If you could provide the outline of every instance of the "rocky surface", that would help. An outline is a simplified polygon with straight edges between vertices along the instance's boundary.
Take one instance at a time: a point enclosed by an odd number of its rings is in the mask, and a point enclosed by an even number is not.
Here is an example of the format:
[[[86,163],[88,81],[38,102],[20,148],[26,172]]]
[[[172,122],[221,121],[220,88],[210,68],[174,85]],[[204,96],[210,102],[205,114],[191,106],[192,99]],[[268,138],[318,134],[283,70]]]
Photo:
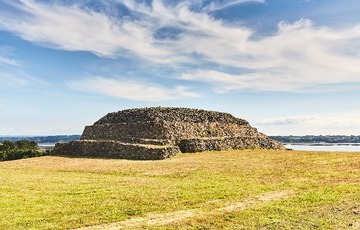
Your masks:
[[[160,160],[165,159],[180,153],[179,147],[175,146],[162,146],[152,145],[132,144],[115,141],[107,141],[85,140],[81,140],[79,141],[73,141],[66,143],[57,143],[54,150],[56,154],[60,154],[76,156],[81,157],[93,157],[116,158],[126,159],[145,160]]]
[[[256,137],[222,137],[218,138],[207,138],[185,139],[180,141],[179,146],[181,152],[198,152],[214,150],[223,150],[246,149],[283,149],[283,145],[276,141],[270,140],[266,138]]]
[[[237,118],[227,113],[222,113],[220,112],[186,108],[166,107],[149,107],[151,108],[132,109],[124,110],[116,112],[110,113],[98,120],[94,125],[103,124],[135,123],[140,122],[179,122],[202,123],[207,122],[230,123],[235,123],[241,125],[250,125],[247,121],[243,119]]]
[[[150,160],[164,159],[183,152],[196,152],[212,150],[249,149],[261,148],[268,149],[285,149],[282,143],[270,139],[265,135],[260,133],[245,120],[233,116],[227,113],[195,109],[183,108],[151,107],[153,108],[131,109],[125,110],[108,114],[90,126],[86,126],[80,140],[66,143],[57,143],[54,149],[54,154],[63,155],[121,158],[127,159]]]

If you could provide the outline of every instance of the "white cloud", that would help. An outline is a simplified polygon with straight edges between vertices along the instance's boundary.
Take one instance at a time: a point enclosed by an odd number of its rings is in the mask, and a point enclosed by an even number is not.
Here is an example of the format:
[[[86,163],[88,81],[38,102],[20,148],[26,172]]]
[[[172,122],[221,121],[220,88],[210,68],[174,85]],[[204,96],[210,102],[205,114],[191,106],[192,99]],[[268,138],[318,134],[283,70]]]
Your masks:
[[[153,64],[168,64],[175,66],[185,63],[195,63],[199,66],[197,70],[190,69],[180,77],[189,81],[197,81],[211,83],[217,92],[226,92],[232,90],[289,91],[332,90],[347,90],[349,86],[357,88],[360,83],[360,24],[341,28],[317,27],[309,20],[303,19],[291,23],[280,21],[277,33],[254,40],[252,29],[222,21],[209,15],[207,11],[219,9],[246,2],[245,0],[214,1],[201,10],[194,11],[194,4],[203,5],[205,1],[182,1],[168,5],[161,0],[153,0],[150,5],[135,0],[112,0],[126,6],[135,17],[126,16],[116,17],[104,11],[97,11],[74,5],[70,6],[46,3],[29,0],[22,0],[11,4],[26,14],[15,17],[0,17],[0,26],[17,34],[24,39],[47,46],[60,49],[89,51],[100,56],[115,57],[125,55],[142,58]],[[170,28],[178,30],[176,36],[160,38],[155,35],[161,28]],[[209,67],[209,62],[218,67]]]
[[[156,85],[150,85],[143,83],[135,82],[131,82],[119,80],[110,79],[102,77],[93,77],[80,80],[67,82],[68,86],[78,90],[97,93],[114,97],[123,98],[132,100],[143,101],[161,101],[179,99],[189,97],[199,97],[200,95],[193,93],[189,92],[187,87],[181,86],[176,86],[172,88],[168,88]]]
[[[282,125],[287,125],[302,124],[306,123],[319,119],[319,116],[290,116],[288,117],[283,117],[264,119],[260,120],[256,122],[256,124],[261,125],[277,125],[275,126]]]
[[[263,119],[253,122],[259,130],[269,135],[308,135],[315,134],[332,135],[336,134],[343,135],[350,135],[357,134],[360,127],[360,121],[358,118],[358,112],[353,113],[345,114],[310,115],[282,117]]]
[[[217,93],[225,93],[232,90],[252,90],[275,91],[279,91],[279,86],[284,87],[285,83],[279,74],[278,76],[274,77],[267,73],[251,73],[238,75],[234,75],[216,71],[209,70],[211,71],[199,71],[192,73],[186,73],[181,76],[181,79],[186,80],[198,81],[205,82],[213,84]],[[284,89],[280,89],[281,91],[286,90],[291,90],[292,84],[288,82],[288,86]]]
[[[32,81],[36,81],[36,79],[30,77],[23,71],[21,67],[22,67],[16,60],[3,56],[0,54],[0,88],[11,87],[23,87],[27,85]]]
[[[10,58],[7,57],[0,54],[0,88],[9,88],[7,87],[16,88],[25,88],[29,86],[39,85],[43,85],[46,83],[45,82],[37,78],[29,76],[23,68],[23,67],[17,60]]]
[[[228,1],[216,0],[218,1],[213,1],[202,9],[205,11],[210,11],[208,12],[220,10],[228,7],[243,3],[250,2],[254,2],[263,3],[266,1],[264,0],[226,0]]]
[[[198,52],[206,56],[204,46],[210,43],[215,39],[225,44],[230,42],[229,50],[235,42],[246,39],[252,34],[248,29],[223,26],[223,22],[215,20],[205,13],[194,12],[189,9],[192,1],[185,1],[173,6],[167,6],[160,0],[154,0],[150,6],[130,0],[119,1],[131,10],[138,17],[132,18],[126,16],[115,18],[103,12],[97,12],[75,6],[67,6],[56,4],[51,5],[30,0],[22,0],[21,3],[11,3],[14,7],[26,14],[21,16],[1,18],[0,26],[19,35],[24,39],[50,47],[68,50],[82,50],[92,52],[100,56],[107,56],[111,57],[132,54],[147,59],[152,62],[169,63],[189,62],[194,61],[189,55]],[[155,39],[156,31],[164,27],[171,27],[181,30],[181,37],[174,40],[168,39]],[[188,42],[194,40],[199,39],[206,42],[202,47],[196,48],[196,44],[188,46]],[[241,1],[226,1],[218,5],[232,5]]]
[[[26,88],[30,89],[31,88],[35,88],[44,87],[44,86],[48,87],[48,83],[45,81],[41,79],[30,76],[20,69],[14,69],[11,71],[5,70],[0,68],[0,79],[1,85],[0,83],[0,88]]]
[[[24,39],[49,47],[66,50],[87,51],[92,52],[100,56],[106,56],[111,57],[124,55],[128,52],[133,53],[144,58],[153,58],[161,63],[161,59],[166,57],[171,59],[168,51],[164,49],[154,47],[154,41],[152,37],[152,26],[150,22],[139,22],[130,20],[126,18],[121,19],[113,18],[103,13],[92,11],[88,9],[82,9],[76,6],[53,5],[27,0],[22,0],[20,4],[14,4],[16,8],[26,13],[26,16],[9,18],[1,18],[0,26],[19,35]]]
[[[16,60],[12,59],[10,59],[6,57],[0,55],[0,65],[3,64],[1,65],[6,65],[14,67],[20,67],[20,65]]]
[[[248,89],[266,91],[303,91],[325,89],[338,90],[345,86],[338,83],[347,83],[353,86],[360,83],[360,50],[353,47],[360,47],[360,35],[359,30],[360,26],[355,26],[344,29],[337,30],[326,28],[314,28],[309,20],[303,19],[292,24],[280,22],[278,34],[269,37],[265,37],[259,41],[243,40],[244,44],[244,50],[235,50],[240,47],[230,40],[226,44],[227,48],[218,41],[213,40],[213,45],[207,44],[209,48],[205,52],[210,53],[206,56],[213,62],[233,67],[245,68],[246,72],[235,74],[230,74],[223,72],[212,70],[199,70],[195,72],[190,72],[182,75],[183,79],[199,81],[211,83],[215,85],[217,91],[222,92],[239,89]],[[232,44],[235,49],[228,49]],[[355,36],[359,39],[354,40]],[[198,41],[200,44],[204,41]],[[224,52],[220,52],[223,48]]]

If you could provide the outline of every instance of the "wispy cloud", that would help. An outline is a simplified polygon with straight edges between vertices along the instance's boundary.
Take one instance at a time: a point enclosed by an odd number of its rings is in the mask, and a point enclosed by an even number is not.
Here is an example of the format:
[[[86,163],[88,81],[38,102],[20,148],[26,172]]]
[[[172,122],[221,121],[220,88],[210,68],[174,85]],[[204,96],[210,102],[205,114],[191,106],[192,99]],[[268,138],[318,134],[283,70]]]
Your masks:
[[[67,6],[58,4],[41,3],[30,0],[22,0],[21,3],[12,3],[11,5],[23,13],[12,17],[1,17],[0,27],[13,32],[25,39],[49,47],[67,50],[82,50],[92,52],[98,55],[113,57],[125,55],[134,55],[152,62],[175,64],[185,62],[193,62],[192,54],[199,53],[207,59],[211,58],[212,54],[206,52],[206,46],[215,41],[224,45],[229,44],[229,46],[219,48],[225,51],[233,48],[234,43],[243,41],[249,38],[251,31],[245,28],[227,27],[220,21],[214,19],[206,13],[192,11],[189,7],[195,3],[191,1],[183,1],[175,5],[166,5],[160,0],[153,0],[150,6],[130,0],[118,1],[129,9],[136,17],[130,17],[126,15],[115,17],[105,11],[98,12],[87,8],[82,8],[78,5]],[[172,28],[179,31],[179,36],[172,39],[168,38],[160,39],[155,36],[162,28]],[[221,3],[216,3],[217,7],[231,5],[244,1],[225,1]],[[188,44],[198,39],[204,43],[201,47],[199,41],[193,44]]]
[[[3,64],[1,65],[6,65],[14,67],[20,67],[20,65],[16,60],[5,57],[0,55],[0,65]]]
[[[228,39],[224,46],[215,39],[208,46],[206,57],[210,58],[212,62],[231,67],[237,67],[243,70],[238,73],[227,73],[222,71],[201,69],[193,72],[183,74],[182,78],[190,80],[213,83],[218,91],[223,92],[239,89],[247,89],[267,91],[307,91],[317,89],[340,89],[345,85],[335,85],[341,83],[359,84],[360,66],[360,50],[353,47],[360,47],[360,25],[343,29],[315,28],[309,20],[302,19],[293,23],[280,22],[277,34],[254,41],[247,39],[243,40],[243,47]],[[191,42],[203,44],[201,40],[194,40]]]
[[[158,60],[165,57],[170,57],[168,50],[154,47],[154,42],[152,32],[151,23],[143,21],[138,22],[124,18],[115,18],[102,12],[98,12],[85,8],[81,8],[75,5],[67,6],[58,4],[52,5],[48,3],[41,3],[29,0],[22,0],[21,3],[11,4],[16,8],[22,11],[23,16],[9,18],[1,17],[0,27],[13,32],[24,39],[49,47],[58,49],[69,50],[89,51],[100,56],[114,57],[125,55],[129,52],[144,58],[154,58]]]
[[[1,80],[0,88],[9,87],[20,87],[24,86],[29,83],[30,78],[24,72],[21,68],[21,65],[15,60],[11,58],[9,58],[0,54],[0,82]]]
[[[209,12],[214,11],[221,10],[228,7],[243,3],[250,2],[254,2],[263,3],[266,1],[264,0],[230,0],[226,1],[216,0],[218,1],[213,1],[211,2],[203,8],[203,11],[207,11]]]
[[[9,88],[7,87],[15,88],[19,88],[37,85],[43,85],[46,83],[40,79],[33,77],[28,75],[21,64],[16,60],[0,54],[0,88]]]
[[[196,63],[197,69],[189,69],[178,77],[188,81],[209,83],[215,91],[224,93],[233,90],[285,91],[338,90],[345,90],[360,84],[360,25],[354,25],[343,28],[318,27],[309,20],[303,19],[293,22],[279,22],[277,33],[254,39],[254,31],[250,28],[233,24],[215,18],[208,13],[212,10],[218,10],[248,1],[242,0],[214,1],[206,5],[204,1],[185,1],[169,4],[161,0],[154,0],[149,4],[133,0],[113,0],[112,4],[121,4],[129,10],[132,14],[116,16],[105,10],[96,11],[79,5],[66,5],[58,3],[42,3],[30,0],[22,0],[11,4],[24,14],[14,17],[0,17],[0,27],[16,34],[24,39],[49,47],[67,50],[83,50],[107,57],[132,56],[156,65],[167,64],[176,67],[183,64]],[[164,28],[172,31],[171,36],[157,36]],[[195,4],[201,5],[203,9],[194,7]],[[264,2],[260,0],[252,2]]]
[[[311,116],[296,116],[282,117],[265,119],[257,121],[256,124],[261,125],[277,125],[275,126],[282,125],[286,125],[303,124],[319,119],[319,116],[315,116],[313,115]]]
[[[356,117],[352,117],[344,115],[343,117],[335,116],[337,117],[327,117],[323,119],[319,120],[317,124],[319,128],[326,130],[328,130],[328,133],[331,133],[333,129],[344,130],[349,130],[349,133],[356,134],[357,134],[359,129],[360,129],[360,121],[356,115]]]
[[[84,79],[73,81],[66,83],[71,87],[75,89],[87,92],[94,92],[99,94],[139,101],[159,101],[179,99],[189,97],[199,97],[200,95],[195,93],[189,92],[187,87],[183,86],[176,86],[172,88],[167,88],[162,86],[143,83],[137,82],[131,82],[122,80],[118,80],[101,77],[92,77]]]
[[[0,88],[20,88],[35,89],[37,90],[42,87],[47,87],[49,86],[47,82],[41,79],[35,77],[29,76],[26,72],[21,69],[14,69],[11,71],[4,69],[0,68]]]
[[[278,117],[258,120],[253,123],[261,130],[265,132],[270,135],[297,135],[320,134],[329,134],[352,135],[358,133],[360,126],[360,122],[358,118],[358,111],[353,114],[338,114],[316,115],[291,116],[287,117]]]
[[[2,83],[0,86],[0,88],[5,87],[14,87],[25,86],[28,82],[28,80],[26,78],[17,76],[11,73],[5,72],[1,72],[0,75],[0,80]]]

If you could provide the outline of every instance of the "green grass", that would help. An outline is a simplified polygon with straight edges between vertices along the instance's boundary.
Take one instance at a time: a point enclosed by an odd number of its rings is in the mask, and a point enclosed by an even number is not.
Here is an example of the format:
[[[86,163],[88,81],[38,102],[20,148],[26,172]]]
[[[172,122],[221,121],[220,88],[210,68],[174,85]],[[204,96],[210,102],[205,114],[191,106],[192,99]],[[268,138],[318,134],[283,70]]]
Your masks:
[[[350,153],[253,150],[240,151],[211,152],[181,155],[164,161],[139,161],[54,157],[41,157],[0,163],[0,229],[69,229],[117,222],[142,217],[146,219],[149,215],[164,214],[185,210],[193,210],[197,214],[171,222],[152,224],[140,223],[132,228],[146,227],[148,229],[333,229],[349,229],[360,224],[360,153]],[[290,191],[292,195],[280,199],[261,202],[255,202],[257,197],[267,193]],[[242,202],[248,204],[245,208],[228,211],[218,211],[230,203]]]

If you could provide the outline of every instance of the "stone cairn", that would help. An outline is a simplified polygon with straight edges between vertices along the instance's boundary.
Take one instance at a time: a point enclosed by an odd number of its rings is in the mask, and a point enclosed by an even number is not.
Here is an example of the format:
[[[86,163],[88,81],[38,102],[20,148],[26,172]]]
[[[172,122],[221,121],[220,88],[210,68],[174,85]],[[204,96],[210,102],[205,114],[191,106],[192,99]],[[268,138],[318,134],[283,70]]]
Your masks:
[[[100,119],[90,126],[86,126],[81,136],[80,140],[66,143],[57,143],[53,151],[54,155],[64,155],[94,157],[117,158],[137,160],[158,160],[167,158],[182,153],[207,151],[212,150],[253,149],[284,149],[284,145],[278,141],[272,140],[252,127],[247,121],[233,116],[227,113],[195,109],[183,108],[154,107],[150,108],[131,109],[110,113]]]

